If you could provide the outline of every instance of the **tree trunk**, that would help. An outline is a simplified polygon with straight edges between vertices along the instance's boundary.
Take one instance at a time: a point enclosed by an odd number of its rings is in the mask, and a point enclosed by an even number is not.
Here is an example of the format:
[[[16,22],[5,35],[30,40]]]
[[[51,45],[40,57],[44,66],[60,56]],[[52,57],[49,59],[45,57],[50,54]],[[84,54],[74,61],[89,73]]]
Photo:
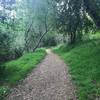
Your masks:
[[[93,0],[84,0],[84,4],[86,8],[87,13],[89,14],[94,21],[95,25],[100,29],[100,10],[98,6],[97,6],[95,1]]]
[[[46,30],[46,32],[42,34],[42,35],[38,41],[36,45],[33,49],[33,52],[37,49],[40,43],[47,32]]]
[[[76,33],[71,33],[70,36],[70,44],[74,44],[76,41]]]

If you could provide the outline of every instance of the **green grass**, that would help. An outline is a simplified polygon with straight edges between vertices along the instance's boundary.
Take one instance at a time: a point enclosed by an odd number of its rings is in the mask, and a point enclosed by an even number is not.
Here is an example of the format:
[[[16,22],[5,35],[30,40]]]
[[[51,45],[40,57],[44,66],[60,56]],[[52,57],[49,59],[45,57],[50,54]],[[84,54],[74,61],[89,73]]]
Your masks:
[[[88,41],[83,43],[79,43],[78,45],[74,46],[67,46],[69,47],[64,46],[64,45],[54,49],[54,53],[55,52],[60,55],[63,60],[64,58],[65,63],[70,66],[69,68],[69,72],[71,73],[73,81],[75,84],[77,88],[77,92],[78,100],[95,100],[95,98],[99,97],[99,99],[98,100],[100,99],[100,40],[90,40],[92,41]]]
[[[24,55],[18,59],[16,60],[10,61],[6,63],[5,64],[5,74],[6,72],[5,76],[2,76],[6,78],[3,80],[3,82],[4,84],[2,85],[6,84],[6,86],[11,86],[16,84],[21,80],[31,71],[32,71],[32,69],[36,67],[37,64],[40,63],[41,60],[45,57],[46,53],[44,49],[38,49],[37,51],[33,53],[29,53]],[[4,96],[7,92],[8,90],[9,89],[3,86],[1,86],[0,89],[0,98],[1,96],[0,100],[2,100],[2,96]]]
[[[90,36],[90,39],[96,39],[100,38],[100,32],[96,32],[95,34],[90,34],[89,38]]]

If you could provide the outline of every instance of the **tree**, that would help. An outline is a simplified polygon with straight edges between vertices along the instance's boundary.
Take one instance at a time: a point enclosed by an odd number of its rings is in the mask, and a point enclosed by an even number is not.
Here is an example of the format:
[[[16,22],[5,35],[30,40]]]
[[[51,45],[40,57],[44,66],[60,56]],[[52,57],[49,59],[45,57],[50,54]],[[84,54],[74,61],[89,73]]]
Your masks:
[[[84,4],[86,8],[86,12],[90,15],[93,20],[98,28],[100,29],[100,19],[99,21],[100,17],[100,1],[98,0],[84,0]]]
[[[26,13],[25,15],[27,18],[28,22],[26,24],[27,27],[26,28],[24,36],[25,40],[24,38],[25,44],[25,51],[29,52],[31,51],[35,51],[36,48],[40,46],[39,45],[41,44],[43,38],[48,32],[49,31],[50,31],[52,27],[50,27],[54,24],[52,24],[53,20],[52,22],[53,17],[52,15],[53,13],[50,8],[51,7],[48,2],[49,1],[45,0],[45,2],[43,2],[39,0],[37,1],[38,0],[32,1],[34,0],[30,0],[27,2],[25,1],[26,4],[29,4],[23,8],[25,8],[28,9],[24,12]]]
[[[99,23],[99,10],[96,10],[100,7],[98,6],[96,6],[96,1],[94,4],[93,3],[92,0],[87,0],[89,1],[83,0],[56,0],[57,14],[57,29],[59,29],[60,33],[64,33],[64,35],[69,34],[66,36],[70,37],[69,41],[70,39],[69,43],[73,44],[74,43],[78,40],[81,40],[82,39],[82,35],[85,33],[89,33],[92,29],[92,31],[96,29],[96,26],[100,26],[98,25]],[[95,15],[93,18],[93,12],[94,14],[95,12],[94,16]],[[93,5],[93,7],[91,6]],[[89,9],[91,10],[88,10]]]

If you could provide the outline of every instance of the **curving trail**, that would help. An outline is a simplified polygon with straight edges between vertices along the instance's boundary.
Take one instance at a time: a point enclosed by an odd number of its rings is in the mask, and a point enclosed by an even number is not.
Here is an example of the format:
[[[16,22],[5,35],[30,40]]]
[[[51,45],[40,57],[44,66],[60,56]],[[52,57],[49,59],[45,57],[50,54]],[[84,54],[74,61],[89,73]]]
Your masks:
[[[27,78],[23,80],[23,82],[19,84],[19,85],[14,88],[11,89],[11,92],[7,98],[7,100],[76,100],[74,91],[74,87],[71,81],[71,80],[70,76],[68,72],[68,68],[65,64],[57,55],[53,53],[49,50],[47,50],[47,54],[48,53],[45,59],[39,64],[37,68],[32,71],[27,77]]]

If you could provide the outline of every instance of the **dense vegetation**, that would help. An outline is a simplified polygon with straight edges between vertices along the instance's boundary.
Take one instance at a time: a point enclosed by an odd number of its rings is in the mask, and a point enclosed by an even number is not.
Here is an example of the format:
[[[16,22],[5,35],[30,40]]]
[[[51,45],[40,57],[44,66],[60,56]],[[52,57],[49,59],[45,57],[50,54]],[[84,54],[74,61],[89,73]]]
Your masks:
[[[70,72],[72,76],[72,80],[73,79],[76,86],[77,93],[78,99],[79,100],[95,100],[95,98],[98,98],[99,100],[100,92],[100,76],[99,78],[100,74],[100,52],[99,54],[100,48],[100,40],[90,40],[92,41],[88,41],[80,43],[76,46],[75,47],[73,46],[66,47],[63,45],[59,47],[54,49],[55,52],[60,55],[63,60],[64,58],[65,63],[70,66],[69,69]]]
[[[76,57],[74,53],[72,52],[82,52],[83,56],[86,55],[88,57],[92,58],[86,61],[95,62],[90,64],[93,66],[93,70],[97,70],[99,69],[93,64],[99,61],[95,58],[96,56],[99,60],[99,54],[98,50],[99,48],[99,44],[95,44],[93,41],[95,40],[90,41],[89,44],[83,41],[87,41],[93,39],[96,33],[96,38],[100,37],[100,0],[0,0],[0,86],[3,86],[3,81],[6,80],[9,84],[9,82],[14,83],[21,78],[20,76],[20,71],[23,71],[23,75],[21,76],[24,76],[28,69],[27,70],[28,65],[33,64],[33,67],[34,65],[34,60],[33,62],[29,61],[29,63],[25,64],[23,60],[25,55],[27,56],[26,58],[31,60],[31,56],[33,60],[37,59],[39,59],[37,57],[41,55],[40,53],[35,52],[37,48],[42,47],[47,47],[59,45],[63,43],[65,43],[64,44],[66,48],[64,53],[69,55],[67,59],[71,59],[71,57]],[[82,59],[77,59],[79,65],[77,66],[76,62],[72,61],[71,67],[75,65],[74,71],[77,72],[76,68],[82,64],[83,64],[84,66],[83,61],[79,61]],[[1,88],[0,89],[0,94],[5,93],[5,91],[9,89],[3,87]],[[90,65],[89,65],[85,67],[91,73],[90,69]],[[84,93],[80,96],[78,97],[85,96],[87,96],[83,94],[89,93],[82,90]],[[71,51],[67,52],[68,47],[73,47]],[[84,43],[83,47],[79,46],[80,42],[84,42]],[[84,50],[82,48],[87,45],[89,45],[89,47]],[[33,52],[37,53],[36,59],[34,56]],[[14,77],[9,76],[14,73]],[[98,71],[97,72],[97,76],[100,76]],[[90,51],[89,53],[90,48],[95,48]],[[80,69],[78,70],[81,71],[85,71],[85,69],[84,70]],[[64,48],[60,47],[59,51]],[[93,60],[92,55],[95,56]],[[22,69],[19,68],[23,65]],[[17,70],[19,71],[17,74],[16,71]],[[62,52],[61,50],[62,54],[63,56],[63,50]],[[32,56],[29,54],[33,54],[33,56]],[[83,51],[79,51],[79,49],[81,50]],[[85,52],[86,51],[86,49],[88,53]],[[40,51],[40,52],[44,54],[44,53]],[[6,63],[9,62],[10,60],[10,63]],[[21,64],[20,66],[18,65]],[[18,68],[20,69],[15,69]]]

